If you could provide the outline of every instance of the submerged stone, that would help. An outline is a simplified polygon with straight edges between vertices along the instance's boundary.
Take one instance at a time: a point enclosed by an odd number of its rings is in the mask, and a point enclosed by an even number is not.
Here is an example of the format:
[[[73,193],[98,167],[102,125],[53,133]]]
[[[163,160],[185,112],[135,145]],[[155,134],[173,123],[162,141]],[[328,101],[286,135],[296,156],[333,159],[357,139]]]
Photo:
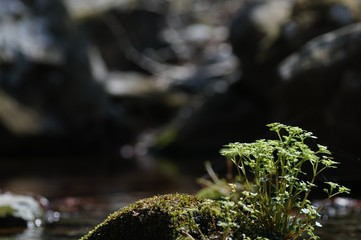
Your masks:
[[[183,194],[169,194],[167,195],[157,196],[141,200],[112,214],[104,221],[87,234],[80,240],[113,240],[120,239],[124,240],[143,239],[153,240],[170,239],[185,239],[191,236],[195,239],[200,239],[201,236],[210,236],[217,232],[217,219],[221,214],[219,205],[214,201],[198,198],[197,197]]]

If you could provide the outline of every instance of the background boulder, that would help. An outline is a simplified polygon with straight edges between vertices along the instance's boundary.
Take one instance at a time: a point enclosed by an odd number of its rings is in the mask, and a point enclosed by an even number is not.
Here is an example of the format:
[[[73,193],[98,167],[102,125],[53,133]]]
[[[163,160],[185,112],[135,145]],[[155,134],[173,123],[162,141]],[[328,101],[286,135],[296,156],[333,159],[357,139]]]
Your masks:
[[[89,42],[79,30],[68,14],[61,1],[23,1],[19,0],[11,1],[3,0],[0,15],[1,20],[0,45],[0,86],[2,90],[2,105],[0,112],[2,127],[1,145],[11,154],[16,154],[19,148],[28,155],[31,151],[54,154],[62,152],[77,152],[77,150],[84,149],[95,152],[113,141],[115,145],[131,138],[131,133],[119,113],[114,110],[101,86],[95,82],[90,66],[88,50]],[[6,118],[10,115],[17,119],[17,124],[10,125]],[[19,107],[13,108],[4,106],[7,102]]]

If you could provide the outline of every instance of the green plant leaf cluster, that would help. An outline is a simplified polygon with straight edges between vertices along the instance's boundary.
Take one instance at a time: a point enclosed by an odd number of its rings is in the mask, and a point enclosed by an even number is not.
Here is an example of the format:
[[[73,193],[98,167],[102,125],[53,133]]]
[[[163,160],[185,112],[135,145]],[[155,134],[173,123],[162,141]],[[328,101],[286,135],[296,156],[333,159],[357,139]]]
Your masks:
[[[206,240],[216,239],[221,240],[278,240],[319,239],[314,231],[315,227],[323,227],[319,222],[321,210],[328,200],[342,193],[350,193],[349,189],[337,183],[331,182],[324,182],[329,187],[323,188],[327,198],[322,205],[316,208],[309,199],[310,193],[316,187],[316,178],[326,170],[332,168],[336,168],[338,163],[334,161],[329,150],[325,146],[313,144],[315,138],[312,133],[305,131],[298,127],[287,126],[279,123],[268,124],[271,131],[275,133],[276,139],[272,140],[261,139],[252,143],[230,143],[219,152],[226,158],[228,166],[234,166],[238,175],[234,177],[229,174],[227,180],[218,177],[209,164],[205,166],[212,181],[206,180],[201,182],[208,188],[200,193],[204,195],[211,194],[217,198],[222,197],[216,201],[183,194],[170,194],[141,200],[112,214],[80,240],[125,240],[129,239]]]
[[[221,225],[229,234],[237,239],[259,239],[259,237],[266,239],[298,239],[302,237],[309,239],[318,239],[314,232],[314,227],[322,226],[318,221],[323,205],[318,208],[314,207],[309,199],[309,194],[316,186],[315,182],[317,177],[327,169],[337,167],[338,162],[334,161],[329,150],[325,146],[314,144],[314,147],[310,147],[310,143],[314,143],[315,135],[300,128],[277,123],[268,124],[269,129],[276,134],[276,140],[258,140],[252,143],[231,143],[225,146],[220,152],[227,160],[233,162],[238,173],[237,180],[230,185],[234,190],[224,202],[225,208],[229,208],[230,200],[234,203],[231,210],[233,217],[228,217]],[[325,202],[331,198],[341,193],[350,193],[349,189],[336,183],[326,182],[330,187],[324,189],[327,195]],[[304,170],[307,165],[310,172]],[[235,187],[240,185],[243,187]]]

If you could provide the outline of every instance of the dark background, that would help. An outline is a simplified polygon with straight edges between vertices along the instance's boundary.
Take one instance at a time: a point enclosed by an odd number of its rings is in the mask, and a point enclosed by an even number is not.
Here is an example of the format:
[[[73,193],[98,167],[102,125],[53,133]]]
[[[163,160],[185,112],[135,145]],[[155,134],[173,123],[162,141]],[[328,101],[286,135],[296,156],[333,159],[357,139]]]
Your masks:
[[[275,121],[302,127],[318,136],[318,142],[329,147],[341,167],[322,177],[352,187],[354,196],[358,195],[357,185],[360,181],[361,89],[360,59],[361,55],[361,7],[359,1],[287,0],[259,1],[223,0],[171,1],[88,1],[0,0],[0,180],[4,191],[35,192],[47,196],[93,194],[129,191],[169,191],[179,189],[195,190],[193,179],[205,174],[203,162],[211,159],[217,172],[224,173],[225,165],[218,152],[223,145],[234,141],[245,142],[271,137],[265,125]]]

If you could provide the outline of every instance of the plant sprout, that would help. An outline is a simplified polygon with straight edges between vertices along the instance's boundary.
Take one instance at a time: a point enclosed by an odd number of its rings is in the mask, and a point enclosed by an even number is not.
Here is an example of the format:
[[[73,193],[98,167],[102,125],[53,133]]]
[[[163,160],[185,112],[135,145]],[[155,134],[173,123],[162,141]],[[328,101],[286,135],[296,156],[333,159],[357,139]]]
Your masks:
[[[237,216],[228,224],[224,222],[219,223],[229,232],[230,228],[234,229],[230,235],[240,236],[244,239],[298,239],[307,235],[307,239],[316,239],[320,238],[314,233],[314,227],[322,227],[319,222],[320,212],[325,203],[318,208],[314,207],[309,199],[309,195],[312,189],[316,187],[316,178],[327,169],[336,168],[338,162],[334,161],[329,150],[324,145],[316,145],[313,150],[308,144],[309,140],[317,138],[312,134],[298,127],[293,127],[278,123],[266,125],[277,135],[277,140],[258,140],[252,143],[231,143],[225,146],[220,152],[227,160],[233,162],[238,172],[239,181],[242,185],[242,190],[233,191],[237,198],[233,210]],[[327,195],[326,201],[335,196],[342,193],[350,193],[350,189],[333,182],[324,182],[330,186],[324,189]],[[311,173],[306,173],[303,168],[308,165]],[[235,201],[230,196],[227,201]],[[226,208],[230,207],[229,203]]]

